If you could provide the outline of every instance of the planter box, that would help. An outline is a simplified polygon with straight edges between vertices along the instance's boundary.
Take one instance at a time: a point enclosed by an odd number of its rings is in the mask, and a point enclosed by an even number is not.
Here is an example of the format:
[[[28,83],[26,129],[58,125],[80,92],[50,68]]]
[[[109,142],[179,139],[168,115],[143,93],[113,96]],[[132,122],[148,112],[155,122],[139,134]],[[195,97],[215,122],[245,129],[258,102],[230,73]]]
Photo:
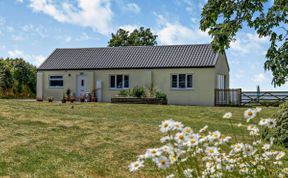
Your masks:
[[[132,104],[156,104],[167,105],[167,100],[152,98],[142,98],[126,97],[114,97],[112,98],[111,99],[111,103],[124,103],[129,104],[127,103]]]

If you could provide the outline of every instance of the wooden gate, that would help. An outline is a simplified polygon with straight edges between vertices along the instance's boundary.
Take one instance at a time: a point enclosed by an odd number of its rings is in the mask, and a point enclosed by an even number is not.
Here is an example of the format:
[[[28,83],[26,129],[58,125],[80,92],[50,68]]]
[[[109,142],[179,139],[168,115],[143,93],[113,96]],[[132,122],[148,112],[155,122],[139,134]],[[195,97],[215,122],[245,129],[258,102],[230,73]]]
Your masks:
[[[241,104],[241,89],[215,89],[215,106],[240,106]]]
[[[288,101],[288,91],[265,91],[259,92],[255,91],[246,91],[242,92],[241,89],[215,89],[215,106],[230,106],[251,105],[256,105],[273,106],[277,106],[282,103]]]

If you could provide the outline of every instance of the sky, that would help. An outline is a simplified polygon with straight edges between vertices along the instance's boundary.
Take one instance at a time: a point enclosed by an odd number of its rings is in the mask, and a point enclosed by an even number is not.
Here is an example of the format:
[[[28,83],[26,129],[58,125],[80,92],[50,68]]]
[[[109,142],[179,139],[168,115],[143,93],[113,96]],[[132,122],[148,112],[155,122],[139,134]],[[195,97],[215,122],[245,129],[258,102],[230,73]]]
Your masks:
[[[115,0],[0,0],[0,57],[21,57],[38,67],[49,55],[56,48],[105,47],[111,37],[111,33],[115,32],[120,28],[130,31],[141,26],[151,29],[154,34],[158,35],[157,41],[158,45],[195,44],[211,43],[211,39],[206,31],[205,33],[199,29],[199,24],[201,16],[201,9],[207,0]],[[236,35],[236,41],[231,44],[231,48],[226,51],[226,53],[230,67],[230,88],[241,88],[245,91],[255,91],[258,84],[261,90],[287,90],[287,84],[276,88],[271,84],[272,78],[271,72],[264,70],[265,54],[269,44],[269,38],[259,38],[253,29],[244,28]]]

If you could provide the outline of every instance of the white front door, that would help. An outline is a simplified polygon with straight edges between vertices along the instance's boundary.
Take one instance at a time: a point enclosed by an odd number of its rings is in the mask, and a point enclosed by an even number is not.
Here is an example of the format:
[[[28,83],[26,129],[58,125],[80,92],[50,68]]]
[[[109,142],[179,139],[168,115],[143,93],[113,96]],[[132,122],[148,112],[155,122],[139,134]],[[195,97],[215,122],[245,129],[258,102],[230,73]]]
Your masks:
[[[88,77],[84,75],[81,75],[77,76],[77,97],[82,96],[84,96],[86,92],[88,92],[87,78]]]

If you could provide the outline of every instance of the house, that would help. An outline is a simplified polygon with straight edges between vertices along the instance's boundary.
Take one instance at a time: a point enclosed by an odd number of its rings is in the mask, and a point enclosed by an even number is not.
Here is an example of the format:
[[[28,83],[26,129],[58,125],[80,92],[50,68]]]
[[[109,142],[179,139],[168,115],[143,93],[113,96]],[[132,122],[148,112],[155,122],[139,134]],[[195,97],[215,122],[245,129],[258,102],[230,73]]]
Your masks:
[[[214,105],[215,99],[215,88],[225,89],[229,87],[229,67],[225,53],[224,54],[214,52],[210,44],[203,44],[199,45],[181,45],[159,46],[145,46],[115,47],[91,48],[56,49],[37,70],[37,97],[45,98],[52,96],[57,100],[61,99],[68,88],[78,97],[96,89],[97,98],[101,102],[110,102],[112,97],[118,94],[120,90],[123,90],[137,86],[151,87],[151,84],[167,94],[168,104],[187,105],[206,105],[210,106]]]

